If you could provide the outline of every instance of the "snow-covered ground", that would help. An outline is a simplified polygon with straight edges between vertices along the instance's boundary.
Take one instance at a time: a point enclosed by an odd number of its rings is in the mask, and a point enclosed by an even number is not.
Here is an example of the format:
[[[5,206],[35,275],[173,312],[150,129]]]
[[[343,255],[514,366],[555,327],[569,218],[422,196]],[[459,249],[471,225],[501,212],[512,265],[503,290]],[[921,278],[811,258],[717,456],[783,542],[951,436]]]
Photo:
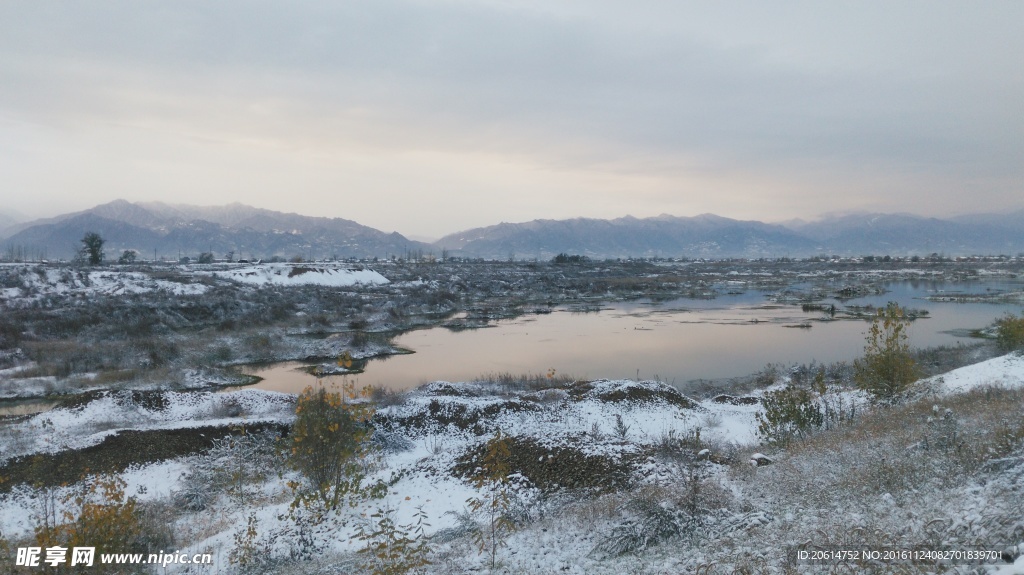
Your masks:
[[[772,493],[773,486],[756,484],[763,471],[747,463],[757,449],[757,399],[764,390],[747,395],[694,401],[661,383],[601,380],[554,389],[511,392],[494,383],[432,383],[408,394],[399,404],[379,408],[380,431],[390,435],[373,478],[396,478],[384,499],[368,501],[333,514],[319,529],[321,563],[310,563],[308,573],[326,563],[351,573],[355,562],[351,554],[364,544],[356,538],[357,526],[379,508],[392,510],[399,525],[412,523],[418,509],[427,515],[434,563],[428,571],[442,573],[487,571],[487,560],[467,538],[452,535],[466,526],[467,500],[481,495],[466,479],[452,471],[498,430],[539,453],[537,466],[523,465],[516,493],[528,519],[499,552],[503,573],[691,573],[696,566],[731,557],[729,568],[764,565],[765,573],[781,572],[778,565],[788,533],[801,533],[802,509],[780,511],[754,493]],[[288,421],[293,405],[286,395],[249,390],[218,393],[163,393],[159,409],[131,400],[130,393],[108,394],[77,408],[52,410],[11,426],[3,443],[6,456],[88,446],[121,428],[149,429],[250,421]],[[611,558],[604,552],[611,530],[622,528],[635,502],[646,495],[673,498],[688,481],[687,470],[700,472],[702,489],[732,503],[710,515],[705,526],[714,542],[711,548],[653,541],[644,549]],[[181,513],[180,524],[198,525],[184,551],[215,553],[221,573],[229,569],[227,557],[250,514],[257,519],[256,530],[267,550],[287,557],[294,526],[288,514],[291,501],[285,475],[269,477],[245,505],[222,496],[209,510]],[[1006,493],[1020,492],[1024,476],[1024,458],[1018,453],[985,479],[941,491],[934,507],[917,512],[893,504],[892,514],[906,514],[909,527],[922,513],[939,513],[945,504],[965,511],[957,520],[981,522],[992,505],[1005,505]],[[1012,354],[958,369],[920,382],[932,397],[947,397],[984,386],[1024,387],[1024,355]],[[186,487],[183,483],[202,458],[185,458],[126,471],[127,491],[145,501],[165,501]],[[630,494],[604,489],[600,481],[563,468],[561,476],[543,475],[543,463],[572,456],[585,465],[629,470]],[[8,538],[27,535],[34,507],[31,490],[19,489],[0,497],[0,529]],[[869,521],[864,514],[888,504],[883,500],[833,510],[832,523]],[[698,460],[660,455],[681,445],[707,447]],[[1011,564],[990,567],[987,573],[1024,574],[1024,556]],[[1024,551],[1024,520],[1022,516],[1015,540],[1000,540],[1000,545]],[[305,567],[286,572],[307,572]]]
[[[941,395],[948,395],[965,392],[978,387],[994,385],[1013,388],[1024,387],[1024,354],[1018,353],[1012,353],[975,364],[956,369],[941,375],[935,376],[922,381],[922,386],[932,390]]]
[[[64,296],[117,295],[160,291],[175,295],[199,295],[205,293],[210,287],[201,283],[182,282],[155,278],[145,272],[123,271],[114,269],[86,270],[68,267],[57,267],[24,265],[16,269],[21,286],[0,289],[0,300],[6,300],[8,304],[30,302],[47,296]]]
[[[219,278],[252,285],[275,285],[279,286],[316,285],[335,287],[346,287],[358,284],[371,285],[388,283],[387,279],[373,270],[331,263],[307,263],[301,264],[269,263],[252,265],[178,266],[155,273],[143,271],[128,271],[115,268],[87,269],[71,267],[56,267],[26,264],[6,267],[10,278],[17,278],[17,286],[0,288],[0,300],[10,305],[22,305],[42,297],[61,296],[121,295],[154,292],[164,292],[170,295],[201,295],[210,289],[209,280]]]
[[[257,285],[316,285],[338,287],[352,286],[356,284],[385,284],[389,281],[376,271],[368,269],[356,269],[340,265],[320,263],[282,264],[263,264],[230,269],[213,272],[197,272],[213,274],[238,282]]]
[[[59,407],[7,426],[0,430],[0,461],[17,456],[39,453],[56,453],[70,449],[82,449],[102,442],[104,438],[126,429],[144,430],[226,425],[262,422],[287,422],[293,418],[294,396],[277,392],[251,389],[224,393],[208,392],[105,392],[81,405],[73,407]]]

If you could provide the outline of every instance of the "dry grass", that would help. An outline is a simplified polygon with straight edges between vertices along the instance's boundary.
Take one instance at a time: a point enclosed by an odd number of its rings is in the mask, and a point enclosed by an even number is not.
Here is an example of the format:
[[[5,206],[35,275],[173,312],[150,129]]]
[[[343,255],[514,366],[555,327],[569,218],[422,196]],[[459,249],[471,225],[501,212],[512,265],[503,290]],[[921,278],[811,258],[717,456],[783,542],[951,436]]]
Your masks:
[[[622,493],[609,493],[593,499],[585,499],[568,503],[564,508],[560,509],[558,515],[553,522],[554,526],[565,520],[579,527],[586,528],[609,521],[616,518],[620,515],[620,508],[626,500],[626,495]]]
[[[475,382],[497,385],[506,393],[512,393],[522,391],[538,391],[550,389],[562,389],[574,383],[579,380],[569,375],[558,373],[553,369],[544,374],[513,374],[509,372],[504,372],[485,374],[474,379]]]
[[[379,407],[395,406],[404,404],[407,396],[406,392],[399,391],[382,386],[376,385],[370,387],[369,397]]]
[[[132,369],[124,369],[120,370],[109,370],[100,372],[92,380],[92,384],[108,386],[112,384],[126,382],[134,379],[139,376],[139,371]]]
[[[953,397],[873,410],[847,425],[817,434],[792,446],[783,461],[769,473],[779,477],[778,489],[790,496],[814,499],[817,504],[825,504],[846,497],[874,497],[886,494],[899,499],[924,487],[946,488],[960,484],[990,460],[1008,455],[1024,443],[1024,390],[986,387]]]
[[[806,541],[813,545],[900,546],[928,545],[945,547],[989,544],[993,541],[1017,541],[1024,532],[1024,503],[1018,481],[999,474],[1006,457],[1020,455],[1024,442],[1024,390],[985,386],[960,395],[899,406],[876,409],[839,428],[821,432],[776,454],[777,464],[754,469],[741,457],[729,470],[730,479],[742,486],[751,503],[777,514],[770,531],[748,536],[750,543],[763,549],[775,542]],[[859,565],[844,568],[797,566],[799,573],[908,573],[943,572],[933,566]]]

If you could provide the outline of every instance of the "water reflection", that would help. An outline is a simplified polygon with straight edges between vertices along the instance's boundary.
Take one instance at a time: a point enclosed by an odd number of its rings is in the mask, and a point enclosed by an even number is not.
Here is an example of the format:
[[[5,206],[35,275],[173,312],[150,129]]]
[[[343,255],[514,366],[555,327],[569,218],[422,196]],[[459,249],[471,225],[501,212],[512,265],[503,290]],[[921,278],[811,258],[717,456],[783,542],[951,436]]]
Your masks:
[[[389,358],[389,362],[370,361],[362,374],[346,377],[359,385],[376,385],[393,389],[407,389],[432,380],[467,381],[486,373],[546,373],[549,369],[582,378],[656,378],[669,383],[740,376],[754,373],[769,363],[793,363],[849,361],[862,354],[867,323],[861,320],[825,321],[829,316],[820,311],[804,312],[799,305],[779,305],[766,301],[766,293],[750,291],[713,300],[684,299],[659,303],[633,302],[603,306],[601,312],[573,313],[567,308],[556,309],[553,313],[498,321],[488,328],[455,332],[442,328],[418,330],[399,336],[394,343],[417,353]],[[882,307],[889,301],[929,312],[929,317],[915,321],[909,329],[911,346],[923,347],[971,341],[949,331],[984,327],[1006,312],[1020,312],[1021,305],[938,303],[920,299],[935,290],[983,292],[994,284],[971,284],[965,289],[923,281],[891,284],[889,293],[845,301],[846,305]],[[295,369],[299,364],[283,364],[255,373],[266,379],[256,387],[296,393],[316,379]],[[811,329],[791,329],[809,323]]]
[[[0,402],[0,417],[13,417],[31,415],[48,411],[59,402],[51,400],[17,400],[15,401],[8,401]]]

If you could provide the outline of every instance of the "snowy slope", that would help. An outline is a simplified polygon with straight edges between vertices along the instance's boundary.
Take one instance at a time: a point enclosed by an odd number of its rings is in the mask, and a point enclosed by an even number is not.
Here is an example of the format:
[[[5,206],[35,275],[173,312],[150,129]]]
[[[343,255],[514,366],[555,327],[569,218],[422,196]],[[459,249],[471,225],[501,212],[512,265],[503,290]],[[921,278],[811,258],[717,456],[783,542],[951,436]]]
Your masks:
[[[387,284],[388,280],[375,271],[367,269],[353,269],[348,267],[316,263],[318,264],[265,264],[215,272],[218,276],[244,283],[258,285],[280,285],[284,286],[305,285],[316,285],[342,287],[358,284]]]
[[[278,392],[248,389],[224,393],[210,392],[145,392],[155,399],[147,401],[142,394],[134,394],[129,391],[102,392],[95,398],[75,407],[59,407],[4,427],[0,436],[0,461],[20,455],[39,453],[54,453],[68,449],[80,449],[101,443],[104,438],[121,430],[167,429],[262,422],[286,422],[293,418],[294,396]]]
[[[965,392],[983,385],[995,385],[1015,388],[1024,386],[1024,354],[1012,353],[1003,356],[953,370],[944,374],[926,379],[920,383],[942,395],[947,395]]]
[[[688,437],[697,429],[713,450],[740,455],[754,451],[758,392],[747,397],[694,401],[661,383],[599,380],[558,389],[510,392],[495,384],[433,382],[409,394],[401,404],[380,408],[379,414],[396,425],[382,431],[396,435],[388,442],[398,447],[385,452],[370,479],[398,477],[385,498],[340,510],[317,536],[323,538],[326,571],[354,572],[352,552],[363,546],[356,536],[358,526],[379,508],[393,509],[398,524],[411,523],[418,508],[430,518],[426,534],[437,538],[430,543],[439,560],[428,572],[446,573],[487,572],[487,559],[465,538],[448,540],[444,536],[460,528],[459,514],[479,491],[451,471],[464,456],[499,429],[509,437],[532,441],[550,454],[566,449],[614,462],[628,462],[637,484],[651,493],[665,493],[687,482],[680,464],[651,455],[665,441]],[[797,529],[805,520],[798,512],[774,517],[756,506],[710,517],[720,549],[692,549],[658,544],[642,552],[609,559],[599,553],[603,538],[613,527],[622,502],[609,495],[608,510],[599,515],[582,491],[565,488],[546,493],[522,480],[515,494],[532,516],[526,528],[509,536],[507,548],[501,551],[502,563],[509,572],[578,573],[669,573],[693,571],[693,552],[712,557],[756,558],[786,542],[787,529]],[[218,394],[168,394],[168,406],[158,412],[123,403],[111,394],[80,409],[40,414],[19,425],[29,439],[22,446],[23,451],[46,450],[54,441],[87,446],[106,432],[92,428],[115,419],[127,426],[152,427],[197,425],[196,412],[214,413],[227,401],[245,404],[249,419],[288,420],[291,404],[275,395],[238,391]],[[205,531],[200,539],[189,543],[186,552],[216,551],[223,571],[237,531],[253,513],[260,534],[285,533],[292,527],[287,515],[290,500],[284,484],[291,476],[285,475],[262,486],[262,502],[247,508],[224,503],[216,509],[222,528]],[[927,511],[894,508],[892,512],[914,517],[957,505],[967,523],[993,505],[1005,505],[1005,493],[1020,487],[1016,478],[1024,466],[1009,466],[986,483],[954,486]],[[1012,354],[949,372],[920,383],[940,395],[951,395],[985,385],[1024,386],[1024,356]],[[181,479],[190,465],[187,459],[126,471],[131,493],[154,501],[182,488]],[[0,497],[0,530],[12,535],[24,534],[29,527],[24,518],[32,506],[28,490]],[[703,466],[709,485],[740,498],[752,486],[757,470],[739,476],[734,465]],[[1024,558],[992,569],[987,573],[1024,574]],[[860,520],[854,509],[839,509],[837,515],[849,514],[851,525]],[[1001,542],[1024,550],[1024,540]],[[278,542],[274,552],[287,555],[287,548]],[[864,503],[876,507],[886,507],[886,500]]]
[[[240,267],[226,266],[218,270],[205,267],[179,266],[170,271],[160,270],[164,277],[173,277],[178,281],[171,281],[145,271],[130,271],[110,268],[86,270],[80,268],[17,264],[3,266],[9,287],[0,288],[0,301],[12,305],[28,303],[48,296],[67,296],[117,295],[162,292],[174,295],[200,295],[208,292],[211,279],[220,278],[257,286],[266,285],[286,286],[311,285],[346,287],[358,284],[373,285],[390,283],[382,275],[373,270],[352,268],[342,265],[318,263],[314,264],[264,264]]]
[[[28,265],[5,266],[5,270],[20,286],[0,289],[0,301],[6,300],[9,305],[20,300],[28,302],[44,297],[57,295],[62,296],[119,295],[153,292],[163,292],[175,295],[199,295],[205,293],[210,287],[201,283],[192,283],[187,276],[181,281],[170,281],[163,279],[157,279],[144,272],[110,269],[89,271],[68,267],[28,266]]]

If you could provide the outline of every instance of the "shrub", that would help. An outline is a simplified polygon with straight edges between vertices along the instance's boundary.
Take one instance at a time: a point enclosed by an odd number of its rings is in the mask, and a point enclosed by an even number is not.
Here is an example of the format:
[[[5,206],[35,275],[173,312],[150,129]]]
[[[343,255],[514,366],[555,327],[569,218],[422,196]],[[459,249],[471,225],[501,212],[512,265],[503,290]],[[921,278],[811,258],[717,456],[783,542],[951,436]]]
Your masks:
[[[139,253],[135,250],[124,250],[121,255],[118,259],[118,264],[123,265],[129,265],[135,263],[135,262]]]
[[[809,390],[788,385],[786,388],[766,393],[762,400],[764,411],[756,414],[758,425],[757,433],[766,442],[776,444],[785,445],[795,438],[802,439],[814,429],[821,427],[825,421],[822,410]]]
[[[141,515],[136,498],[124,496],[125,481],[116,476],[93,476],[85,479],[64,495],[59,497],[61,505],[49,504],[35,529],[35,544],[43,548],[59,546],[69,549],[76,547],[95,547],[96,560],[102,553],[126,553],[146,551],[144,543],[146,539]],[[124,566],[95,563],[91,573],[119,572]],[[62,567],[70,568],[70,554]],[[57,514],[58,507],[65,510]]]
[[[894,400],[908,388],[919,376],[919,371],[909,349],[907,330],[910,321],[901,307],[894,302],[889,302],[886,308],[878,310],[866,337],[865,355],[854,363],[854,379],[858,387],[870,393],[876,400]]]
[[[229,564],[237,566],[233,572],[250,575],[268,572],[274,563],[273,548],[275,537],[259,537],[257,529],[259,523],[254,511],[248,515],[244,528],[241,526],[233,535],[234,546],[228,554]]]
[[[232,348],[228,345],[220,345],[211,350],[210,357],[213,363],[222,363],[229,362],[233,356]]]
[[[3,554],[3,557],[10,557],[10,541],[8,541],[6,537],[3,536],[3,532],[0,532],[0,554]]]
[[[310,327],[327,327],[331,325],[331,320],[326,314],[322,313],[316,313],[308,318],[308,323]]]
[[[571,255],[564,253],[559,253],[550,261],[555,264],[579,264],[589,262],[591,258],[581,255]]]
[[[726,506],[728,497],[723,490],[705,482],[701,471],[695,466],[688,466],[686,489],[675,497],[661,488],[647,487],[631,494],[615,511],[625,517],[612,528],[608,535],[600,539],[597,546],[589,553],[595,558],[604,559],[641,551],[679,537],[691,537],[706,533],[705,527],[706,521],[715,511]]]
[[[831,382],[827,380],[827,368],[823,367],[817,371],[811,384],[812,390],[818,394],[817,403],[820,407],[823,420],[822,426],[827,430],[840,425],[852,422],[857,415],[857,403],[855,399],[844,397],[843,388],[834,378]]]
[[[290,437],[291,442],[289,464],[305,478],[305,486],[291,483],[296,495],[295,505],[309,506],[315,505],[325,510],[335,509],[348,497],[356,498],[375,494],[378,487],[368,488],[362,484],[366,474],[366,460],[371,444],[368,440],[370,433],[368,422],[373,414],[372,403],[358,400],[351,386],[346,386],[340,391],[329,392],[322,387],[315,389],[307,387],[297,400],[296,419]]]
[[[226,494],[234,504],[241,506],[260,492],[252,486],[265,480],[269,469],[275,469],[279,462],[276,446],[278,434],[272,430],[249,434],[243,426],[241,429],[232,429],[238,433],[213,440],[211,448],[192,465],[182,483],[182,488],[174,494],[174,502],[181,507],[193,511],[206,509],[222,493]]]
[[[251,356],[259,358],[264,358],[271,357],[274,347],[274,343],[268,335],[264,334],[254,334],[246,338],[245,342],[245,346],[251,350]]]
[[[617,437],[622,440],[625,440],[628,434],[629,426],[624,423],[622,418],[620,414],[615,414],[615,420],[614,431]]]
[[[682,530],[682,522],[677,512],[664,506],[660,502],[644,499],[636,499],[628,504],[629,511],[636,517],[625,520],[613,527],[610,534],[604,538],[592,553],[607,558],[644,550],[665,540],[678,536]]]
[[[1008,314],[996,322],[996,337],[997,345],[1001,351],[1007,352],[1024,349],[1024,317],[1018,317],[1012,314]]]

